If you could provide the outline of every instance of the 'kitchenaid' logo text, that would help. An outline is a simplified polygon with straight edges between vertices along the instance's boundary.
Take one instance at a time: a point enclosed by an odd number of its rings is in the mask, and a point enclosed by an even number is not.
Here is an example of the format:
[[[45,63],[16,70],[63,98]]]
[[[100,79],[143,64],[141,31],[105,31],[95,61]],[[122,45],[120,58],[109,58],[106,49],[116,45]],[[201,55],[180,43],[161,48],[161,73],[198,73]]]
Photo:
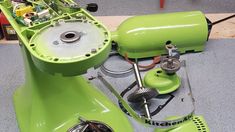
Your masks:
[[[151,125],[165,127],[173,126],[179,124],[180,124],[192,118],[192,115],[188,115],[190,116],[185,117],[181,120],[169,122],[165,121],[167,122],[162,122],[160,123],[156,121],[152,120],[145,120],[145,123]]]

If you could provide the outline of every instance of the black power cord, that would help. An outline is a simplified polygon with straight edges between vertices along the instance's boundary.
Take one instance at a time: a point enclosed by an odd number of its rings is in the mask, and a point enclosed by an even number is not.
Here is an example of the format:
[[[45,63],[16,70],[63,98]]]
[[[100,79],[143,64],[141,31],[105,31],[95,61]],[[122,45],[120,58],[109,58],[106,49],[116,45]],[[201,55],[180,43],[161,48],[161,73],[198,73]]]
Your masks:
[[[232,15],[224,18],[211,23],[209,24],[212,26],[225,21],[235,17],[235,14]]]

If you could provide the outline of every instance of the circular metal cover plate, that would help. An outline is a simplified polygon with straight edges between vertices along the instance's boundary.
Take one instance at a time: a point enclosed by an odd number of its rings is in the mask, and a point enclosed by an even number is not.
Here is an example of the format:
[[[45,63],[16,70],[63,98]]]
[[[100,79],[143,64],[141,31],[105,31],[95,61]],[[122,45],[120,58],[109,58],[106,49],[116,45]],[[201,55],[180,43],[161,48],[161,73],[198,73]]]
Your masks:
[[[106,34],[107,32],[102,28],[98,26],[91,21],[65,21],[59,22],[55,24],[52,26],[48,26],[35,35],[36,36],[31,39],[31,44],[35,45],[34,49],[38,55],[48,58],[55,58],[60,61],[66,61],[74,59],[83,58],[90,56],[92,54],[98,53],[100,49],[104,46],[105,42],[108,39]]]

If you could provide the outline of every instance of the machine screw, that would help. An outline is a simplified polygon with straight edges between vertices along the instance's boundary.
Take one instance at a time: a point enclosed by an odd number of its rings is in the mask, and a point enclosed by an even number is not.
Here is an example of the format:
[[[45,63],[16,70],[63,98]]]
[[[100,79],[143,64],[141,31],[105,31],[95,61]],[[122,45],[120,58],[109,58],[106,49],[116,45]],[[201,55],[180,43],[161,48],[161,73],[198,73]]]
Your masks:
[[[169,58],[167,61],[167,67],[172,69],[173,67],[174,69],[173,60],[174,59]]]
[[[58,45],[59,43],[57,40],[53,42],[54,45]]]
[[[96,53],[98,51],[95,49],[91,49],[91,53]]]

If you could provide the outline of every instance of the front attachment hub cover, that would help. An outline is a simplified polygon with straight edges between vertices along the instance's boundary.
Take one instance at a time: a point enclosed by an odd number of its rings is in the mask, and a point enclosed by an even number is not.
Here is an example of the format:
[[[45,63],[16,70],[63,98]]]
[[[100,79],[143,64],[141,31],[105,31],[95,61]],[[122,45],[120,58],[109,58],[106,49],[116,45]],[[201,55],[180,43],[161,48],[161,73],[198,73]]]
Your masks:
[[[128,94],[127,100],[130,102],[134,103],[138,103],[143,101],[143,97],[144,98],[147,100],[151,99],[157,96],[158,94],[158,93],[155,89],[145,88],[139,88],[139,89],[135,91],[129,95]]]
[[[170,75],[165,72],[165,71],[160,68],[158,68],[148,71],[144,77],[144,86],[147,87],[152,88],[158,91],[160,95],[161,94],[167,94],[172,92],[176,90],[180,87],[181,83],[181,81],[180,77],[176,74]]]
[[[71,43],[77,41],[81,38],[82,33],[80,33],[76,31],[67,31],[63,33],[60,35],[61,42],[62,41],[66,43]]]
[[[97,67],[106,59],[111,48],[110,39],[110,34],[103,25],[96,21],[95,21],[88,18],[83,20],[78,19],[68,20],[61,19],[56,21],[49,25],[44,27],[34,34],[30,41],[30,46],[33,50],[34,63],[40,70],[51,73],[61,73],[66,76],[80,75],[86,73],[87,69],[93,67]]]

